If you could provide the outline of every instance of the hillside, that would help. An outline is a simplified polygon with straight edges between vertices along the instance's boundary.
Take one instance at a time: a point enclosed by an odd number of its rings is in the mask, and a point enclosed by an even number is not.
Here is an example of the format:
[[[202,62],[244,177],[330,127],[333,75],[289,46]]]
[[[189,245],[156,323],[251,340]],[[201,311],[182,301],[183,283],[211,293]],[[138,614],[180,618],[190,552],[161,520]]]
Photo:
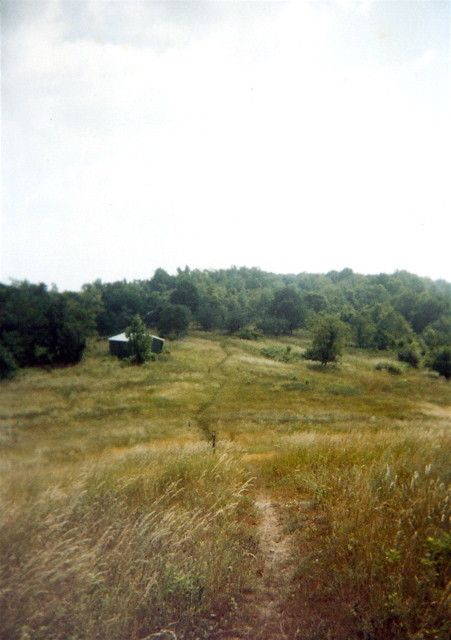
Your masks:
[[[324,366],[297,358],[310,344],[309,334],[301,329],[292,335],[246,340],[220,333],[193,332],[182,340],[168,341],[166,351],[156,361],[133,367],[108,355],[106,340],[91,340],[80,364],[65,368],[23,370],[0,385],[1,449],[1,604],[0,638],[4,640],[107,638],[117,640],[220,638],[352,639],[449,638],[451,613],[451,385],[441,376],[397,362],[396,353],[349,348],[339,363]],[[274,358],[285,351],[288,362]]]
[[[100,336],[107,337],[122,333],[140,317],[149,329],[163,337],[175,338],[184,335],[193,327],[207,331],[218,330],[239,336],[257,332],[266,336],[289,336],[299,329],[313,330],[323,322],[339,324],[346,346],[384,351],[397,350],[401,361],[428,366],[451,378],[451,283],[435,281],[402,271],[392,274],[366,275],[356,274],[350,269],[324,274],[274,274],[244,267],[215,271],[191,270],[187,267],[173,276],[158,268],[151,279],[141,281],[104,283],[99,280],[83,286],[80,292],[59,292],[44,285],[19,282],[10,286],[0,285],[0,379],[13,377],[17,368],[33,366],[56,366],[76,364],[81,360],[89,337]]]

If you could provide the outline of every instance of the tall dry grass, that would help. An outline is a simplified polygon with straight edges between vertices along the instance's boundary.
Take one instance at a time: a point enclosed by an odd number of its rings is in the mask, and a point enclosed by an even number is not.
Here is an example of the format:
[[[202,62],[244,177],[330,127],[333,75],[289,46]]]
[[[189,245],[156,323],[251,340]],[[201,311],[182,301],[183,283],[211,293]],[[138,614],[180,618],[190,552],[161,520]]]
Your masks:
[[[179,454],[141,455],[87,467],[83,474],[67,478],[30,499],[3,501],[0,538],[1,572],[0,608],[2,612],[0,637],[5,640],[62,638],[81,639],[106,638],[119,640],[141,638],[168,628],[179,638],[206,637],[215,628],[217,619],[223,618],[243,589],[252,586],[256,540],[247,520],[253,508],[247,496],[250,481],[232,455],[213,457],[210,451],[198,447]]]
[[[294,534],[298,551],[296,562],[298,581],[297,603],[299,620],[308,613],[311,623],[299,637],[306,638],[325,637],[334,630],[334,637],[377,639],[433,638],[447,640],[451,635],[451,469],[449,464],[451,437],[449,431],[432,431],[404,434],[396,432],[333,437],[317,434],[264,462],[263,476],[269,486],[278,486],[287,503],[286,528]]]

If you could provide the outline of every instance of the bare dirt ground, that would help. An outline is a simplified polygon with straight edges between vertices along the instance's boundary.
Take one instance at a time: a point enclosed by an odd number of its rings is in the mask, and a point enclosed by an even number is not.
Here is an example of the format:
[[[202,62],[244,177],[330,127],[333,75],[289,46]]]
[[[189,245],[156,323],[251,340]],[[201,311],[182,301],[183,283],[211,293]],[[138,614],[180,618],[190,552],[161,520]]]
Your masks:
[[[233,620],[229,629],[216,632],[214,636],[215,640],[292,640],[296,635],[296,624],[289,612],[289,605],[293,589],[293,572],[291,542],[290,536],[284,532],[278,503],[267,494],[260,494],[256,500],[261,569],[260,574],[260,583],[254,591],[247,596]]]

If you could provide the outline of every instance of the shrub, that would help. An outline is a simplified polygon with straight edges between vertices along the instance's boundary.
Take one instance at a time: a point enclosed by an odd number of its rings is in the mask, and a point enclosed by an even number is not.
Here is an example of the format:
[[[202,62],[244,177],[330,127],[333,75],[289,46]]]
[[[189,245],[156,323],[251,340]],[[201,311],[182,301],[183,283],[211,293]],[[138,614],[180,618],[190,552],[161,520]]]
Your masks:
[[[438,351],[435,355],[432,360],[430,366],[431,369],[437,372],[448,380],[451,376],[451,347],[445,347]]]
[[[9,350],[4,347],[5,346],[0,345],[0,379],[7,379],[12,378],[15,374],[18,368],[15,361],[13,356]]]
[[[412,348],[406,348],[398,351],[398,359],[400,362],[404,362],[415,368],[417,368],[420,361],[420,356],[416,350]]]
[[[263,333],[257,329],[245,328],[240,331],[235,334],[235,335],[241,339],[248,340],[257,340],[263,337]]]
[[[282,362],[291,362],[302,358],[302,354],[293,352],[291,346],[287,346],[285,349],[276,347],[268,347],[261,349],[261,355],[270,359]]]
[[[375,366],[374,368],[379,371],[384,370],[394,375],[398,375],[404,372],[401,366],[393,362],[385,361],[382,362],[378,362]]]

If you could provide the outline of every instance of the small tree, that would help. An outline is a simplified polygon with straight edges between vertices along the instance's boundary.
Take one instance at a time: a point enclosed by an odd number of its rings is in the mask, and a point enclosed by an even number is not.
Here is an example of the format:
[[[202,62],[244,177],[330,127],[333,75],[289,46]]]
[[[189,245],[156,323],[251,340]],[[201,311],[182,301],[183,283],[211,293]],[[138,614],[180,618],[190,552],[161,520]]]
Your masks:
[[[146,327],[140,316],[136,315],[133,320],[131,325],[125,332],[126,336],[129,340],[131,356],[136,363],[141,364],[150,358],[150,350],[152,338],[148,332]]]
[[[329,361],[334,363],[342,353],[344,345],[346,333],[346,327],[342,321],[336,316],[332,315],[317,316],[313,330],[313,340],[312,347],[305,352],[304,358],[315,361],[320,361],[325,367]]]

